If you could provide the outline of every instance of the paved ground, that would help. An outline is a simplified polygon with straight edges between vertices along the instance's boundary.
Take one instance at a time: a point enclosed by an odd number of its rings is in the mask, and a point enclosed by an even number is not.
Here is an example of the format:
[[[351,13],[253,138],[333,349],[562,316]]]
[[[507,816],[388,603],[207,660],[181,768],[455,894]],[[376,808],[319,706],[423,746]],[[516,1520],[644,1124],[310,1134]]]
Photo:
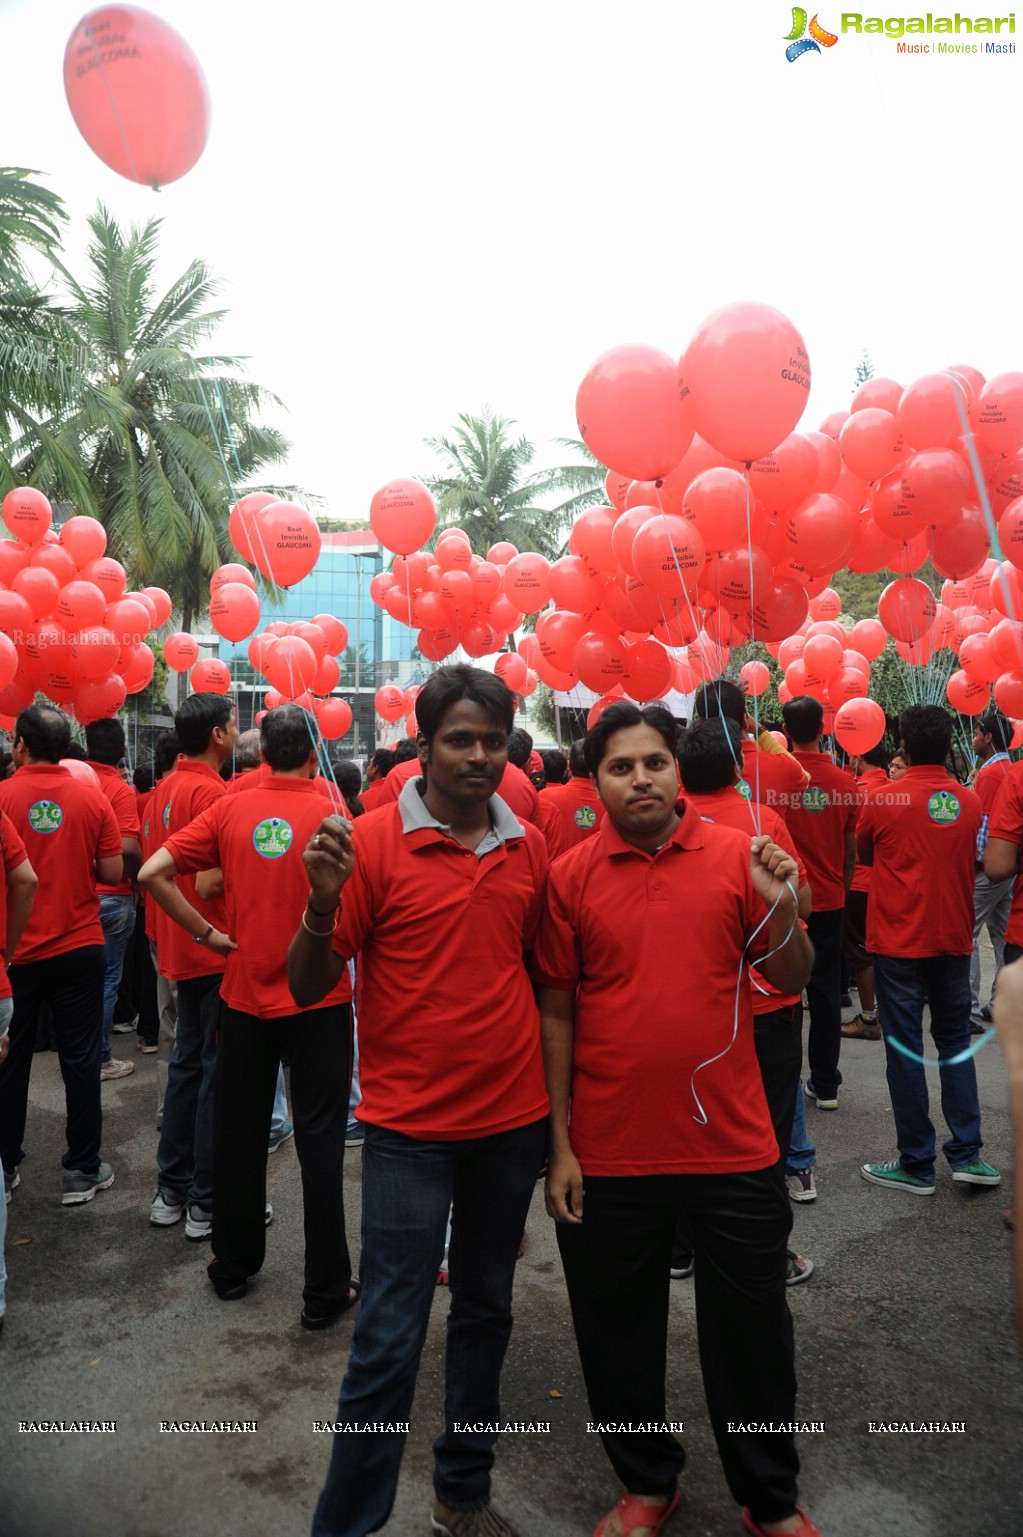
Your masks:
[[[63,1096],[54,1054],[35,1057],[26,1162],[8,1215],[9,1313],[0,1352],[0,1537],[304,1537],[329,1453],[328,1437],[312,1432],[313,1419],[331,1419],[351,1334],[350,1320],[320,1335],[299,1329],[301,1208],[293,1144],[269,1160],[269,1193],[276,1211],[264,1274],[240,1304],[218,1303],[204,1276],[206,1247],[185,1242],[181,1227],[157,1230],[146,1219],[154,1182],[154,1059],[137,1055],[134,1076],[105,1086],[105,1155],[116,1169],[117,1183],[87,1206],[65,1209],[58,1198]],[[826,1422],[825,1433],[801,1437],[803,1499],[829,1537],[1013,1537],[1023,1531],[1019,1436],[1023,1386],[1012,1311],[1009,1237],[1000,1217],[1013,1195],[1004,1064],[994,1042],[978,1060],[987,1156],[1009,1176],[998,1191],[954,1187],[943,1170],[935,1198],[926,1201],[869,1186],[858,1175],[861,1161],[894,1152],[880,1043],[850,1042],[844,1051],[845,1086],[838,1114],[808,1113],[818,1146],[820,1198],[795,1212],[797,1246],[815,1260],[815,1275],[790,1293],[798,1353],[800,1418]],[[518,1516],[524,1537],[587,1537],[617,1492],[597,1438],[585,1432],[587,1414],[555,1244],[537,1193],[516,1288],[516,1325],[504,1378],[503,1412],[509,1420],[551,1421],[549,1435],[504,1437],[495,1476],[495,1501]],[[711,1439],[696,1363],[691,1283],[675,1282],[672,1294],[669,1414],[683,1421],[689,1461],[680,1511],[667,1529],[689,1537],[737,1537],[740,1527]],[[390,1537],[427,1537],[431,1440],[438,1430],[445,1293],[438,1293]],[[160,1419],[257,1420],[255,1435],[185,1436],[159,1433]],[[18,1420],[117,1420],[113,1435],[19,1434]],[[965,1435],[870,1434],[868,1420],[966,1421]],[[358,1234],[359,1156],[350,1154],[346,1170],[351,1233]]]

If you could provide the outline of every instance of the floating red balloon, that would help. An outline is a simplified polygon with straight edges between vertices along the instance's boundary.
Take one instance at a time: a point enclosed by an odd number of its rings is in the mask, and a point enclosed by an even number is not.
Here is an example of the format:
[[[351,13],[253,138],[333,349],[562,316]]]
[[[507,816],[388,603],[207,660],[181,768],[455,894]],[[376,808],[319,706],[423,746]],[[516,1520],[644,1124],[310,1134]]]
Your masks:
[[[221,584],[214,592],[209,605],[209,618],[213,629],[227,640],[236,643],[253,633],[260,621],[261,609],[259,597],[253,589],[241,582],[228,581]]]
[[[86,515],[77,515],[68,519],[60,528],[58,538],[62,547],[68,551],[79,569],[104,555],[107,547],[107,534],[102,524],[96,519]]]
[[[633,479],[652,480],[665,476],[679,462],[692,440],[693,428],[680,398],[675,363],[666,353],[645,345],[622,345],[609,350],[594,362],[580,385],[576,400],[576,416],[583,441],[602,464]]]
[[[879,704],[867,698],[854,698],[843,704],[835,713],[834,734],[841,747],[848,753],[859,754],[867,752],[881,741],[886,728],[885,712]]]
[[[298,504],[277,500],[258,510],[251,527],[252,560],[263,576],[281,586],[288,587],[300,581],[313,569],[320,554],[322,539],[319,528],[312,514]]]
[[[0,508],[0,516],[11,533],[25,544],[32,545],[38,543],[50,528],[52,521],[52,510],[48,499],[37,489],[28,486],[15,488],[7,493]]]
[[[781,312],[760,303],[739,303],[723,307],[705,319],[696,332],[679,365],[680,382],[696,431],[711,445],[732,458],[744,462],[757,460],[775,450],[795,427],[803,413],[810,389],[810,362],[803,340],[793,324]]]
[[[209,658],[200,661],[192,668],[189,677],[190,686],[193,693],[201,693],[205,692],[226,695],[231,685],[230,671],[225,663],[217,659]]]
[[[376,537],[385,548],[397,554],[408,554],[420,549],[433,534],[437,521],[436,505],[428,489],[419,482],[411,479],[395,479],[378,490],[372,499],[370,510],[370,523]]]
[[[186,632],[174,632],[163,641],[163,655],[168,667],[173,671],[180,673],[187,671],[197,662],[199,655],[199,647],[192,635]]]

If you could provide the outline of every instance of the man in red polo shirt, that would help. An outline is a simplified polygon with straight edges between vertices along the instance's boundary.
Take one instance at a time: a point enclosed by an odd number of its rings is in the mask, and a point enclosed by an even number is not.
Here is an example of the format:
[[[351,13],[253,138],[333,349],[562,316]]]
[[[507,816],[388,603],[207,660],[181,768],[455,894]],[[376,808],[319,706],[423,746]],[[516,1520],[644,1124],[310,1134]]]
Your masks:
[[[569,752],[570,779],[565,783],[548,785],[541,796],[541,809],[555,808],[560,829],[558,853],[575,846],[595,833],[604,816],[604,809],[586,768],[583,738],[572,743]]]
[[[31,915],[8,967],[15,1005],[9,1056],[0,1071],[0,1154],[6,1173],[12,1176],[22,1158],[31,1062],[39,1012],[46,1001],[51,1007],[67,1107],[67,1150],[63,1157],[63,1205],[83,1204],[114,1182],[113,1170],[100,1159],[102,1116],[100,1103],[104,946],[95,882],[117,884],[121,874],[121,836],[111,807],[98,789],[75,778],[60,763],[70,744],[70,726],[61,712],[50,706],[31,706],[19,713],[14,732],[13,756],[18,772],[0,785],[0,805],[17,828],[39,882]]]
[[[156,1127],[161,1130],[164,1099],[170,1062],[176,1038],[177,1004],[177,984],[160,973],[158,964],[156,916],[159,910],[156,902],[145,902],[145,934],[155,979],[158,1022],[156,1077]],[[141,846],[143,863],[149,859],[165,841],[167,832],[163,817],[153,815],[153,806],[161,791],[161,784],[173,771],[182,750],[174,730],[164,730],[156,739],[153,750],[154,787],[140,808]]]
[[[515,1537],[514,1527],[489,1505],[500,1371],[511,1330],[511,1292],[517,1250],[543,1153],[546,1110],[537,1010],[526,964],[541,914],[546,857],[541,833],[512,814],[499,793],[514,716],[514,698],[499,677],[480,668],[438,668],[417,697],[421,777],[408,782],[398,802],[361,816],[352,826],[327,818],[305,854],[311,894],[289,954],[289,982],[298,1005],[308,1008],[338,982],[347,958],[359,953],[360,1122],[364,1123],[362,1297],[337,1419],[354,1427],[407,1423],[451,1210],[450,1279],[444,1431],[435,1444],[433,1530],[443,1537]],[[330,1470],[313,1520],[313,1537],[362,1537],[383,1527],[393,1505],[405,1435],[399,1429],[335,1435]]]
[[[360,795],[364,811],[368,812],[385,803],[385,782],[395,763],[394,752],[386,748],[380,748],[375,751],[368,760],[366,773],[367,785]]]
[[[158,972],[177,984],[177,1017],[175,1045],[169,1065],[158,1154],[158,1186],[150,1207],[150,1223],[169,1227],[185,1216],[185,1238],[199,1242],[212,1236],[212,1121],[223,955],[208,947],[208,934],[226,929],[223,896],[198,897],[194,873],[177,877],[179,887],[189,903],[201,913],[208,930],[197,938],[186,933],[157,906],[156,913]],[[232,698],[219,694],[199,693],[188,696],[175,714],[175,731],[183,752],[171,774],[157,785],[149,817],[164,826],[168,838],[183,830],[194,818],[228,792],[219,770],[232,754],[237,732]]]
[[[661,707],[619,703],[609,707],[586,737],[587,760],[607,813],[598,835],[565,855],[550,871],[545,916],[534,955],[551,1111],[547,1205],[555,1220],[592,1416],[626,1494],[597,1527],[603,1537],[658,1531],[678,1502],[677,1478],[686,1454],[666,1425],[665,1382],[670,1249],[677,1219],[686,1216],[693,1234],[698,1337],[708,1406],[727,1480],[750,1533],[815,1535],[818,1529],[796,1509],[798,1458],[792,1434],[763,1427],[793,1422],[795,1403],[792,1326],[786,1302],[786,1241],[792,1220],[755,1050],[747,961],[758,956],[763,977],[784,995],[797,995],[810,972],[811,954],[796,908],[797,862],[770,840],[707,821],[677,791],[674,719]]]
[[[537,827],[541,826],[538,793],[523,769],[509,759],[506,762],[498,787],[502,799],[516,817]],[[377,804],[382,805],[397,801],[407,783],[420,777],[423,771],[419,758],[397,763],[387,776]]]
[[[104,934],[105,958],[104,999],[101,1077],[105,1080],[126,1076],[134,1071],[133,1063],[115,1060],[112,1055],[110,1038],[125,956],[134,931],[135,913],[132,885],[141,863],[140,831],[137,798],[133,787],[125,782],[117,768],[125,754],[125,737],[123,725],[117,719],[104,719],[88,723],[85,730],[88,759],[99,779],[101,791],[110,804],[121,832],[122,880],[115,886],[97,885],[100,902],[100,919]],[[116,1033],[128,1033],[136,1028],[133,1024]]]
[[[809,1075],[803,1090],[823,1110],[837,1110],[840,1075],[843,928],[846,892],[852,880],[856,859],[855,827],[859,796],[851,779],[820,749],[824,707],[813,696],[799,696],[783,705],[783,718],[797,764],[809,775],[809,785],[790,801],[785,820],[805,865],[813,896],[813,910],[808,920],[808,933],[814,949],[814,968],[806,989],[810,1020],[807,1047]]]
[[[723,717],[734,721],[742,733],[742,777],[748,791],[748,798],[755,804],[767,805],[786,821],[790,806],[797,800],[809,782],[809,775],[793,756],[781,749],[769,730],[756,731],[756,722],[747,712],[746,696],[738,685],[724,680],[717,680],[698,691],[694,700],[694,719],[701,720]]]
[[[980,864],[976,875],[974,947],[971,962],[971,1032],[980,1034],[992,1020],[991,1002],[994,994],[994,980],[987,1004],[981,1004],[980,936],[986,926],[995,957],[995,980],[1003,963],[1005,938],[1012,901],[1012,878],[992,884]],[[977,760],[977,767],[972,786],[981,803],[985,818],[979,845],[982,854],[987,841],[990,816],[1003,781],[1010,767],[1009,749],[1014,729],[1008,718],[996,710],[977,718],[972,743]]]
[[[980,1112],[974,1060],[958,1060],[970,1045],[969,967],[972,949],[974,868],[983,813],[976,795],[949,777],[945,765],[952,743],[952,720],[946,709],[929,705],[909,707],[899,718],[900,748],[910,766],[898,782],[898,794],[872,796],[859,813],[856,830],[859,859],[873,868],[867,920],[867,948],[873,953],[875,987],[884,1030],[888,1082],[900,1157],[862,1165],[861,1173],[868,1182],[924,1197],[934,1194],[936,1144],[922,1055],[924,1006],[930,1007],[930,1029],[938,1051],[942,1110],[950,1135],[942,1146],[955,1182],[984,1186],[1000,1184],[999,1173],[981,1158]]]
[[[866,944],[867,909],[872,871],[857,860],[846,897],[843,927],[843,959],[855,978],[860,1007],[857,1017],[840,1027],[843,1039],[881,1040],[882,1033],[877,1014],[873,975],[873,963]],[[852,757],[857,789],[863,801],[878,793],[886,797],[891,790],[887,771],[888,753],[881,744],[866,752]]]
[[[248,1278],[260,1271],[265,1253],[265,1176],[274,1095],[283,1056],[290,1062],[296,1149],[301,1169],[306,1247],[303,1327],[323,1329],[356,1301],[345,1230],[342,1178],[350,1069],[351,989],[346,969],[320,1006],[297,1012],[287,985],[286,960],[293,913],[301,909],[308,887],[301,853],[332,806],[311,781],[317,767],[318,732],[312,715],[289,703],[267,713],[260,731],[261,750],[271,775],[245,796],[223,796],[167,841],[141,872],[140,881],[177,925],[225,960],[214,1104],[213,1149],[213,1258],[208,1274],[220,1298],[231,1301],[246,1294]],[[175,875],[219,867],[223,873],[225,930],[214,930],[174,882]]]

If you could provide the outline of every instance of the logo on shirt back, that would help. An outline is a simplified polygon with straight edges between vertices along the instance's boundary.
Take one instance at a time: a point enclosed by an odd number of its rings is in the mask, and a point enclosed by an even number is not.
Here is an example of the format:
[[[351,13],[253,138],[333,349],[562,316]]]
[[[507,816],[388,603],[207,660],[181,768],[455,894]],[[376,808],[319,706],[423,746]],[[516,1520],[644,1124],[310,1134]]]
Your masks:
[[[164,826],[169,829],[170,811],[171,803],[169,798],[163,812],[162,817]]]
[[[276,859],[285,854],[290,847],[293,839],[293,829],[283,818],[266,818],[257,824],[253,833],[253,844],[257,853],[268,859]]]
[[[741,778],[736,781],[734,788],[743,800],[749,801],[753,798],[751,788],[748,782]]]
[[[574,823],[581,830],[591,830],[596,824],[596,810],[590,806],[581,806],[574,813]]]
[[[818,786],[810,786],[802,793],[801,804],[803,810],[815,814],[823,811],[829,806],[829,799],[826,790]]]
[[[949,825],[958,820],[961,812],[961,804],[957,796],[949,791],[937,791],[928,800],[928,812],[931,820],[941,825]]]
[[[41,834],[49,834],[59,829],[63,820],[63,814],[62,809],[58,803],[48,800],[40,800],[30,807],[28,813],[29,824],[34,831]]]

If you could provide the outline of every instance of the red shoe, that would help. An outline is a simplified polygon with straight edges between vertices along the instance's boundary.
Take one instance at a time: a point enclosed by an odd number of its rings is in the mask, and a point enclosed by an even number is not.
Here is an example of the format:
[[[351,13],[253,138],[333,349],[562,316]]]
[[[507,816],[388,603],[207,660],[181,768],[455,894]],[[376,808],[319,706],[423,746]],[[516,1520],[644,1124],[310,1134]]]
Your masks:
[[[526,1250],[526,1235],[524,1231],[517,1250],[516,1259],[517,1261],[524,1257]]]
[[[680,1494],[677,1488],[672,1498],[663,1507],[651,1506],[633,1494],[627,1493],[619,1500],[614,1508],[602,1517],[594,1533],[594,1537],[605,1537],[607,1524],[614,1511],[618,1512],[623,1537],[644,1527],[649,1527],[654,1534],[659,1533],[679,1504]]]
[[[823,1537],[821,1530],[816,1525],[803,1511],[797,1509],[796,1514],[802,1519],[802,1524],[793,1534],[786,1534],[786,1537]],[[743,1523],[747,1531],[754,1537],[775,1537],[775,1534],[769,1534],[754,1521],[748,1509],[743,1509],[741,1514]]]

